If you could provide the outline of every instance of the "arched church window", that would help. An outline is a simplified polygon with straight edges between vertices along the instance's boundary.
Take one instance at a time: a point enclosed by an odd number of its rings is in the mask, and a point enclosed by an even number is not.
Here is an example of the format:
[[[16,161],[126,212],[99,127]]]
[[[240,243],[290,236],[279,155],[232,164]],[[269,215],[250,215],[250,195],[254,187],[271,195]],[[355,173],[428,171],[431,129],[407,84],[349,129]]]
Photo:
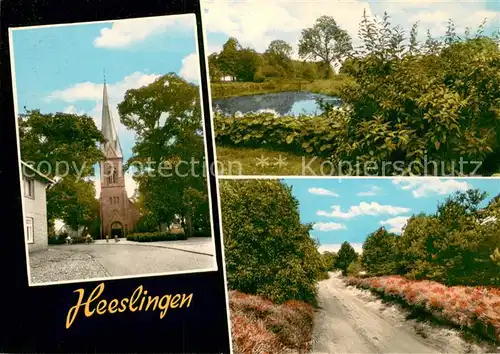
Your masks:
[[[110,204],[112,204],[112,197],[108,198],[110,199]]]

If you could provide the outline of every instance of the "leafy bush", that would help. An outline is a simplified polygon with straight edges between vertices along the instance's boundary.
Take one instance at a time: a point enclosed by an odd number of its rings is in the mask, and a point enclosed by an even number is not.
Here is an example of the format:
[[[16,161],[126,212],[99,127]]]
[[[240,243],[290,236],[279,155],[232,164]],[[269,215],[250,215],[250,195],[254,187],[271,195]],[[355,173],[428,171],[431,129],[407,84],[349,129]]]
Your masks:
[[[223,180],[220,185],[222,216],[228,287],[250,294],[261,295],[275,302],[280,303],[290,300],[301,300],[315,304],[316,281],[325,268],[316,245],[309,235],[310,225],[301,225],[298,209],[298,201],[291,195],[291,188],[276,180]]]
[[[134,233],[128,234],[126,238],[128,241],[143,242],[168,241],[181,240],[187,239],[186,235],[182,232],[175,233],[165,232],[150,232],[148,233]]]
[[[83,236],[78,236],[76,237],[72,237],[72,241],[71,239],[72,244],[79,244],[86,243],[86,238]]]
[[[48,236],[48,244],[51,245],[58,245],[63,244],[67,241],[64,239],[68,236],[58,235],[50,235],[52,236]]]
[[[500,166],[500,49],[497,39],[484,37],[481,32],[474,38],[458,39],[450,22],[448,37],[442,43],[429,36],[423,46],[417,43],[417,25],[413,28],[408,45],[403,43],[404,37],[398,29],[392,28],[387,15],[378,30],[366,15],[360,27],[361,39],[364,43],[359,52],[346,63],[344,72],[354,78],[354,83],[344,87],[340,96],[352,113],[338,132],[339,147],[332,157],[333,161],[350,161],[362,171],[365,164],[376,162],[380,164],[384,161],[403,161],[405,166],[386,165],[386,174],[409,172],[416,174],[429,174],[470,173],[476,169],[475,161],[483,162],[478,173],[489,174],[497,172]],[[460,157],[466,162],[460,166]]]
[[[322,258],[325,266],[325,270],[328,271],[332,271],[336,269],[337,258],[338,258],[337,254],[334,252],[324,251],[321,255]]]
[[[352,262],[351,263],[347,268],[346,272],[348,276],[358,276],[360,272],[364,270],[360,260],[358,259]]]
[[[285,116],[277,117],[270,113],[248,114],[241,117],[226,117],[220,114],[215,114],[214,123],[217,143],[223,145],[230,145],[250,147],[260,147],[264,146],[274,149],[279,149],[301,154],[310,154],[316,156],[330,156],[338,147],[337,138],[337,130],[342,121],[346,120],[347,113],[340,111],[330,111],[327,116],[309,116],[299,117]]]
[[[149,213],[148,214],[142,215],[139,219],[135,226],[134,232],[139,233],[143,233],[154,232],[158,231],[159,226],[157,220],[155,219],[153,214]]]

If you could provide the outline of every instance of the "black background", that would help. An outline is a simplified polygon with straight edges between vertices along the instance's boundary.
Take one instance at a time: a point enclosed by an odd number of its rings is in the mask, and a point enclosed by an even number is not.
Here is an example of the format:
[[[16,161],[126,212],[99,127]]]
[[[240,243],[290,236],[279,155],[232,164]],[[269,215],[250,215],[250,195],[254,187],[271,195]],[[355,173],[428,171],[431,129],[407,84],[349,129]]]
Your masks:
[[[104,299],[128,297],[141,284],[153,295],[184,293],[194,293],[190,308],[169,310],[164,318],[160,320],[158,311],[97,315],[87,318],[80,313],[70,329],[64,329],[68,309],[76,303],[77,296],[73,291],[84,287],[87,295],[99,282],[91,282],[34,287],[28,287],[17,148],[9,53],[8,32],[9,27],[97,21],[172,14],[196,13],[200,58],[204,58],[199,1],[142,0],[138,1],[108,0],[40,0],[36,1],[4,0],[0,2],[1,93],[0,98],[0,182],[2,197],[0,204],[0,275],[0,352],[175,352],[229,353],[229,339],[225,290],[215,177],[210,174],[218,272],[105,281]],[[212,132],[210,123],[205,61],[201,60],[203,98],[209,162],[213,162]]]

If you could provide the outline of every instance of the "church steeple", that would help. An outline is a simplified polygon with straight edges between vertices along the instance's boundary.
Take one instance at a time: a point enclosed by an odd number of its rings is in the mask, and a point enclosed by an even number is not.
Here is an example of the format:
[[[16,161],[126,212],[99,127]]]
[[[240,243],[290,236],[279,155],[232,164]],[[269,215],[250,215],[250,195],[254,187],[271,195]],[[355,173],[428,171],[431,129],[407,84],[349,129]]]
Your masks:
[[[114,125],[109,106],[106,81],[104,76],[103,92],[102,111],[102,124],[101,131],[106,141],[102,146],[103,152],[107,157],[111,157],[110,154],[115,155],[115,157],[122,158],[122,152],[117,133]]]

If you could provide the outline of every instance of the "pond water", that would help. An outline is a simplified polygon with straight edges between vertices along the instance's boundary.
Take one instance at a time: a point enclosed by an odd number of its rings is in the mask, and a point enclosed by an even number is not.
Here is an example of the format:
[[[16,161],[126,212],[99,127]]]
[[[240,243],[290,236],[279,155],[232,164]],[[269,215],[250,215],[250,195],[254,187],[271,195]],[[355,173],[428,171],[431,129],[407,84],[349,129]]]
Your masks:
[[[339,106],[340,102],[338,98],[320,94],[305,92],[282,92],[280,93],[270,93],[257,95],[233,97],[229,98],[213,100],[213,109],[221,111],[227,115],[232,115],[238,112],[245,114],[251,112],[256,112],[264,110],[273,110],[281,115],[290,115],[297,116],[302,114],[309,115],[317,115],[322,113],[316,99],[321,98],[326,102]]]

